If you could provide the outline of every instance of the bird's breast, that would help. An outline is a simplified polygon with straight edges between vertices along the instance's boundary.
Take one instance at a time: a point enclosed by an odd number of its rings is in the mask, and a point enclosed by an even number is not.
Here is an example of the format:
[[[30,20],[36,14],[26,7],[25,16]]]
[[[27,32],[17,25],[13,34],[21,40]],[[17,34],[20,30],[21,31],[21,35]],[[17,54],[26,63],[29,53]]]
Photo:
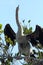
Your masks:
[[[24,36],[20,36],[22,35],[18,36],[17,34],[16,39],[18,43],[27,43],[26,37]]]

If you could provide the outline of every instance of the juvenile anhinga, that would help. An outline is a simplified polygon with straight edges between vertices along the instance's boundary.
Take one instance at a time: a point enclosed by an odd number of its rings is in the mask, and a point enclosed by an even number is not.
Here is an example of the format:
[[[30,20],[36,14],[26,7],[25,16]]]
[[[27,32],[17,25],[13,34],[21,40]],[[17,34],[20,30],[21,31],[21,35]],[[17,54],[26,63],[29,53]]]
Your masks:
[[[6,25],[4,29],[4,34],[11,38],[11,39],[13,42],[14,43],[15,38],[18,43],[18,47],[20,55],[22,54],[27,55],[29,56],[30,54],[30,44],[28,40],[27,39],[26,35],[23,34],[23,28],[21,24],[22,23],[20,23],[18,18],[20,17],[18,17],[19,5],[16,9],[16,23],[18,27],[18,29],[17,33],[14,32],[9,24]]]
[[[19,49],[20,54],[24,54],[29,56],[30,55],[30,42],[32,43],[33,46],[36,46],[38,42],[38,41],[40,42],[43,42],[42,40],[43,40],[42,37],[43,37],[43,32],[42,29],[38,25],[36,25],[36,28],[34,32],[33,33],[26,35],[23,34],[23,28],[20,22],[19,22],[18,11],[19,11],[19,6],[16,8],[16,23],[18,27],[18,30],[17,33],[14,32],[9,24],[6,25],[4,29],[4,34],[7,35],[8,37],[10,37],[14,44],[14,41],[16,39],[17,42],[18,42],[18,49]],[[39,35],[39,34],[41,34]],[[39,40],[37,41],[37,40]],[[29,42],[29,41],[31,41]]]
[[[18,28],[17,34],[16,35],[16,39],[18,43],[18,47],[20,54],[24,54],[29,56],[30,54],[30,45],[26,37],[27,36],[23,34],[23,28],[21,24],[22,23],[20,23],[18,18],[20,17],[18,17],[19,5],[16,9],[16,21]]]

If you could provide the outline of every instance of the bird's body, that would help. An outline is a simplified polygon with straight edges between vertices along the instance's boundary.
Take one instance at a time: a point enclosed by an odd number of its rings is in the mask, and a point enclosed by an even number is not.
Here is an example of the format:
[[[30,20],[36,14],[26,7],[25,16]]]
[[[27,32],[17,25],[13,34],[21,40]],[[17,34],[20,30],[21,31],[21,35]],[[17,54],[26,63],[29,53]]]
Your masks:
[[[37,45],[37,40],[43,45],[43,29],[41,27],[37,25],[36,28],[36,30],[33,33],[26,35],[23,34],[23,28],[20,22],[19,22],[19,19],[18,19],[18,11],[19,11],[19,6],[16,8],[16,23],[18,27],[18,30],[16,34],[9,25],[9,24],[6,25],[4,30],[5,37],[7,35],[8,37],[10,37],[13,42],[14,45],[14,41],[16,39],[17,42],[18,42],[18,49],[19,49],[19,52],[21,56],[23,53],[25,56],[30,56],[30,42],[32,43],[33,46],[36,46]],[[31,41],[29,42],[29,41]]]
[[[16,21],[18,28],[17,34],[16,35],[16,39],[18,43],[18,47],[20,54],[28,55],[29,57],[30,51],[30,45],[27,39],[26,40],[26,35],[23,34],[23,28],[20,22],[19,23],[18,15],[19,5],[16,9]]]
[[[12,29],[9,24],[6,25],[4,30],[4,34],[11,38],[11,39],[13,42],[16,38],[16,40],[18,43],[18,47],[20,55],[23,54],[28,55],[26,56],[30,56],[30,43],[27,38],[28,36],[23,34],[23,27],[19,21],[18,17],[19,5],[16,9],[16,22],[18,29],[18,30],[16,34]],[[14,44],[14,42],[12,43]]]
[[[18,39],[17,37],[18,47],[20,54],[22,54],[29,55],[30,49],[30,45],[26,39],[26,36],[20,36]]]

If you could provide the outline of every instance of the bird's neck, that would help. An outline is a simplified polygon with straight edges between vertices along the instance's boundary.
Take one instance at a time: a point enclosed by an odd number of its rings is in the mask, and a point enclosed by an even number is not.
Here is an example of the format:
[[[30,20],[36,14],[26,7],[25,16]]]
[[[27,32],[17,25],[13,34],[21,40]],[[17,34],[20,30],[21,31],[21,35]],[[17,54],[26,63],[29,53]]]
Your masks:
[[[18,32],[17,32],[19,36],[25,35],[23,33],[23,29],[22,24],[19,28],[18,26]]]
[[[17,35],[20,36],[23,34],[23,28],[19,20],[18,11],[19,13],[19,7],[17,7],[16,10],[16,23],[18,27],[18,30]]]

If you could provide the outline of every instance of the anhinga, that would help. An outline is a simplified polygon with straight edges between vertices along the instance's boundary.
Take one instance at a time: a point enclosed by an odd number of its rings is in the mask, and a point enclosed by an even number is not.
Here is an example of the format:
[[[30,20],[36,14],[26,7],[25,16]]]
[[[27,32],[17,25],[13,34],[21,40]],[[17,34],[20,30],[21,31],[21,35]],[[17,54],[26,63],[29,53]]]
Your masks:
[[[14,32],[9,24],[6,25],[4,29],[4,34],[7,35],[8,37],[10,37],[13,42],[14,45],[14,40],[16,40],[18,42],[18,49],[19,49],[20,54],[24,54],[29,56],[30,55],[30,42],[31,42],[31,43],[33,46],[36,46],[38,44],[38,41],[43,45],[43,29],[40,26],[36,25],[36,28],[35,31],[30,34],[26,35],[23,34],[23,28],[20,22],[19,22],[18,11],[19,11],[19,6],[16,8],[16,23],[18,27],[18,30],[17,33]],[[29,42],[29,41],[31,41]]]
[[[18,17],[19,5],[16,9],[16,23],[18,27],[18,29],[17,33],[14,32],[9,24],[6,25],[4,29],[4,34],[11,38],[11,39],[13,42],[14,43],[15,38],[18,43],[18,47],[20,55],[22,54],[27,55],[29,56],[30,54],[30,44],[26,37],[27,36],[23,34],[23,28],[20,22],[19,21]]]
[[[18,43],[18,47],[20,54],[24,54],[29,56],[30,52],[30,46],[29,42],[26,37],[27,36],[23,34],[23,28],[21,24],[22,23],[20,23],[18,18],[20,17],[18,17],[19,5],[16,9],[16,21],[18,28],[17,34],[16,35],[16,39]]]

